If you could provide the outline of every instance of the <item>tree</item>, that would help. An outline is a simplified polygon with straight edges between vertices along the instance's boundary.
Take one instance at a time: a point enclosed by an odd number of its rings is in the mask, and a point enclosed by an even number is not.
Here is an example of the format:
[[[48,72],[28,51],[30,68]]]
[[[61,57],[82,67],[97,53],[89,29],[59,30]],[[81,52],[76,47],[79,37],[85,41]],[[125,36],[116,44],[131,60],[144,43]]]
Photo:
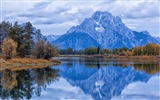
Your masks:
[[[13,26],[13,27],[10,28],[9,34],[8,34],[10,38],[12,38],[16,43],[17,41],[17,47],[18,45],[17,51],[17,55],[21,57],[24,57],[25,55],[25,51],[24,53],[25,49],[25,48],[24,44],[25,46],[24,42],[25,44],[24,36],[23,35],[24,31],[23,27],[19,26],[18,23],[19,22],[15,22]]]
[[[8,33],[10,29],[12,26],[9,22],[6,22],[4,21],[0,23],[0,52],[2,52],[1,49],[1,45],[4,39],[4,38],[8,37]]]
[[[97,54],[101,53],[100,52],[100,46],[98,46],[97,50]]]
[[[32,35],[36,34],[33,32],[33,28],[31,23],[29,22],[27,22],[25,26],[25,30],[24,28],[25,32],[24,30],[25,34],[24,35],[25,41],[24,41],[26,45],[25,46],[25,51],[26,55],[30,55],[31,53],[32,48],[33,50],[34,42],[33,40],[32,37],[33,39]]]
[[[45,42],[41,40],[42,41],[38,41],[35,45],[35,49],[33,51],[33,55],[37,58],[44,58],[44,55],[46,46]]]
[[[132,55],[131,51],[127,50],[125,53],[126,56],[131,56]]]
[[[2,44],[2,53],[4,54],[4,58],[7,59],[11,59],[11,58],[16,56],[16,55],[17,41],[16,43],[13,39],[9,38],[5,38]]]
[[[73,49],[70,47],[66,49],[66,53],[68,54],[72,54],[73,53]]]
[[[102,54],[110,54],[112,52],[108,49],[101,49],[100,52]]]
[[[57,49],[55,46],[48,42],[49,43],[46,43],[42,40],[38,41],[35,45],[35,47],[33,51],[33,56],[37,57],[35,58],[39,58],[50,59],[52,57],[57,55],[58,54]]]
[[[49,42],[46,44],[45,55],[44,59],[50,59],[52,57],[56,56],[58,54],[57,47],[53,45]]]
[[[86,55],[93,55],[97,53],[97,48],[91,47],[87,48],[84,50],[84,51]]]
[[[143,53],[143,47],[137,46],[135,47],[134,47],[132,51],[132,55],[142,55]]]
[[[146,55],[159,55],[160,53],[160,46],[156,44],[146,44],[146,46],[144,46],[144,49],[143,54]]]
[[[38,29],[35,34],[36,36],[37,41],[40,41],[42,38],[41,30],[39,29]]]

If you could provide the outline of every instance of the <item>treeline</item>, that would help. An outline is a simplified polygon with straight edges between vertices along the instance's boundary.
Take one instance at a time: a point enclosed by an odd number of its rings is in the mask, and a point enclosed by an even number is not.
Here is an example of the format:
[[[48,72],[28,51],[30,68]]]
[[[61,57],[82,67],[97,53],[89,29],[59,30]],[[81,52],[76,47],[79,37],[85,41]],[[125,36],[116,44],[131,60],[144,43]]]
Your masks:
[[[160,46],[157,44],[147,44],[144,46],[137,46],[131,49],[125,48],[127,47],[120,48],[116,48],[112,50],[106,49],[101,49],[100,47],[94,48],[96,47],[90,47],[83,50],[74,50],[71,48],[70,48],[59,50],[59,54],[64,55],[74,54],[83,55],[88,55],[103,54],[101,55],[114,54],[124,56],[124,55],[126,56],[130,56],[139,55],[137,56],[144,55],[150,56],[153,55],[159,55],[160,53]]]
[[[142,47],[138,46],[133,48],[132,53],[132,55],[149,55],[147,56],[154,55],[160,55],[160,46],[157,44],[146,44],[146,45]]]
[[[32,25],[30,22],[26,22],[26,23],[22,25],[18,25],[18,22],[16,22],[12,25],[11,23],[3,21],[4,22],[0,23],[0,37],[1,41],[0,42],[1,46],[0,48],[3,54],[5,59],[11,59],[11,58],[16,56],[19,57],[30,57],[32,56],[37,58],[41,58],[48,59],[53,56],[56,55],[57,49],[57,48],[50,43],[48,42],[46,42],[46,40],[42,35],[40,30],[38,29],[36,30]]]

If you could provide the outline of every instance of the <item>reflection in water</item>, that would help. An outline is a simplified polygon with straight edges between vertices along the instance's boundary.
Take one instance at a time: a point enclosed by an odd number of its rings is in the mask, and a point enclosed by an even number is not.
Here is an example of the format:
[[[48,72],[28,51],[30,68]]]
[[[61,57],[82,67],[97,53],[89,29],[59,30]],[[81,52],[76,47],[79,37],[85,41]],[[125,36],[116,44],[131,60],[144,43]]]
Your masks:
[[[139,82],[147,85],[150,80],[150,84],[156,83],[150,79],[160,75],[159,64],[157,63],[142,63],[140,64],[136,62],[129,62],[125,63],[119,62],[105,62],[105,60],[99,59],[94,59],[74,58],[63,58],[61,65],[54,67],[55,66],[44,68],[39,69],[17,70],[18,71],[3,70],[0,74],[0,97],[3,99],[35,99],[37,95],[41,97],[36,99],[43,99],[41,100],[48,99],[80,99],[77,97],[82,97],[82,99],[88,99],[87,96],[89,96],[96,100],[105,100],[114,98],[121,97],[123,92],[125,92],[126,87],[130,86],[135,86],[135,83]],[[136,95],[130,93],[131,95],[127,95],[129,99],[132,95],[137,96],[141,96],[143,98],[149,98],[151,97],[159,100],[160,96],[155,94],[155,86],[159,85],[149,85],[146,87],[144,87],[145,91],[148,90],[151,92],[145,92],[142,96],[139,92],[140,90],[134,92]],[[128,89],[133,90],[134,87],[131,87]],[[138,85],[135,87],[143,87]],[[83,98],[84,94],[87,98]],[[44,88],[47,90],[43,92]],[[54,96],[51,94],[55,94]],[[58,81],[55,83],[53,82]]]
[[[136,71],[137,70],[142,70],[148,73],[149,74],[154,74],[160,72],[160,64],[156,63],[158,64],[154,63],[150,63],[152,64],[135,64],[133,65]]]
[[[119,66],[124,67],[133,66],[135,70],[142,70],[148,73],[149,74],[154,74],[160,72],[160,64],[158,63],[149,62],[151,63],[146,63],[138,62],[140,63],[134,62],[130,63],[132,62],[121,63],[123,62],[105,62],[104,58],[101,62],[101,59],[94,59],[88,60],[90,59],[85,59],[85,66],[88,67],[98,67],[99,70],[100,66],[106,67],[107,66],[112,66],[110,65],[115,66]]]
[[[3,70],[2,73],[2,78],[1,79],[2,83],[1,83],[4,89],[10,91],[11,91],[13,87],[17,85],[17,80],[16,79],[17,73],[15,72],[13,72],[9,70]]]
[[[68,67],[66,63],[62,63],[60,67],[57,68],[60,69],[60,75],[65,79],[74,87],[78,87],[86,94],[87,94],[91,95],[93,99],[98,100],[105,100],[113,98],[111,97],[116,97],[120,96],[122,92],[128,85],[132,83],[139,82],[147,83],[150,79],[152,77],[157,76],[155,75],[159,76],[159,64],[134,64],[122,64],[117,63],[117,64],[110,62],[106,64],[103,62],[101,62],[98,60],[92,62],[92,61],[86,62],[88,61],[82,60],[81,61],[83,62],[78,62],[81,60],[74,59],[72,60],[73,64],[72,66]],[[160,96],[156,97],[154,98],[160,98],[158,97]],[[153,72],[152,73],[152,74],[149,73]],[[150,89],[147,87],[146,87],[146,88]],[[76,65],[75,63],[76,61]]]
[[[23,70],[17,71],[3,70],[1,74],[0,72],[0,97],[3,99],[9,99],[9,98],[17,100],[18,99],[30,99],[34,93],[39,96],[40,96],[42,89],[45,89],[47,86],[48,85],[57,80],[58,80],[58,71],[60,70],[57,70],[47,67],[48,68],[34,69]]]

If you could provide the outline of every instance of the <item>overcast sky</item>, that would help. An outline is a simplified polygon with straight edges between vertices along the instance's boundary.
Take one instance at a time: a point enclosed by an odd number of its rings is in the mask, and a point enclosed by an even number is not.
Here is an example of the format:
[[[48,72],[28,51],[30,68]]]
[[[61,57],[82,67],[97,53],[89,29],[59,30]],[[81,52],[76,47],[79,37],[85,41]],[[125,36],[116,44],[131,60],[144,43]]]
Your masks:
[[[41,29],[43,35],[50,35],[48,34],[58,35],[63,34],[73,26],[80,24],[85,18],[89,18],[96,11],[107,11],[111,13],[115,16],[120,16],[122,19],[123,23],[125,23],[129,28],[133,30],[140,31],[146,30],[153,36],[160,36],[159,24],[160,16],[160,9],[159,4],[160,6],[160,1],[156,0],[87,0],[36,0],[0,0],[1,2],[0,8],[1,10],[1,21],[3,20],[13,22],[18,21],[20,24],[29,21],[37,28]]]

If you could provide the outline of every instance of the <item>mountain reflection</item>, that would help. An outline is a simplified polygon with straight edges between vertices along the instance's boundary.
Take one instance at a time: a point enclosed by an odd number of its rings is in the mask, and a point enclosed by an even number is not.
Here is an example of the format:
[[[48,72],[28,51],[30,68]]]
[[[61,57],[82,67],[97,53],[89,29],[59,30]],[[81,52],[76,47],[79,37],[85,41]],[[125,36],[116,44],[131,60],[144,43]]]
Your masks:
[[[87,94],[91,95],[93,99],[98,100],[105,100],[113,98],[111,97],[116,97],[121,95],[121,93],[125,87],[134,82],[138,82],[138,81],[142,82],[147,83],[151,77],[156,75],[158,76],[160,71],[159,70],[159,64],[153,63],[155,64],[124,64],[118,63],[116,64],[111,62],[106,64],[98,60],[96,61],[88,61],[82,60],[80,61],[73,59],[73,63],[72,66],[69,66],[65,63],[64,63],[57,69],[60,69],[60,75],[65,79],[73,86],[79,87],[85,94]]]
[[[51,84],[51,82],[57,81],[59,79],[59,75],[58,74],[59,70],[53,69],[49,67],[45,68],[21,70],[17,71],[3,70],[0,74],[0,97],[3,99],[16,99],[14,100],[23,99],[30,99],[32,96],[34,94],[38,96],[40,96],[42,90],[44,90],[47,86],[47,85]]]

